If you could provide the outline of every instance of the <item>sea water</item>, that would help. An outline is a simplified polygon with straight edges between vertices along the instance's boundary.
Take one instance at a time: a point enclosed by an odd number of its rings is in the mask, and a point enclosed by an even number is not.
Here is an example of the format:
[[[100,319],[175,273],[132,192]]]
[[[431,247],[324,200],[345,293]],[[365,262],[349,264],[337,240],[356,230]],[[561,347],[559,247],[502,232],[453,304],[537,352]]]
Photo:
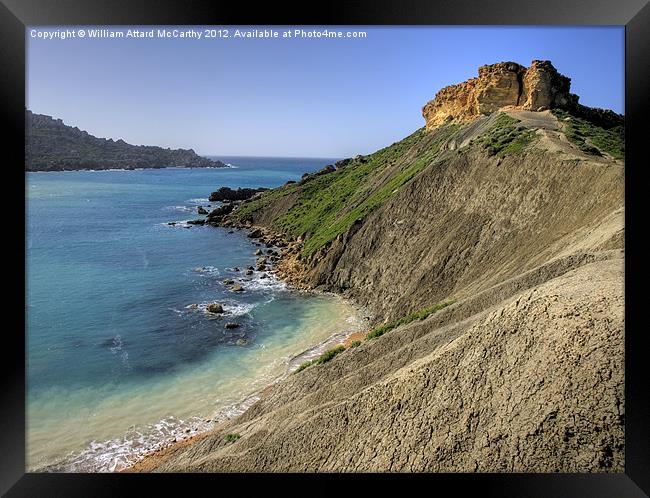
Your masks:
[[[255,393],[288,373],[300,352],[360,327],[356,311],[339,297],[297,292],[271,276],[261,278],[263,271],[249,276],[233,270],[255,264],[254,246],[244,232],[206,226],[188,225],[184,221],[199,218],[197,206],[218,206],[208,201],[209,193],[220,187],[275,187],[332,163],[335,159],[221,158],[233,168],[167,169],[127,171],[94,171],[27,173],[26,265],[27,379],[27,468],[31,471],[118,471],[153,449],[211,428],[216,422],[240,412],[257,399]],[[215,301],[224,305],[224,317],[207,313],[204,306]],[[244,287],[244,293],[233,293],[223,281],[230,278]],[[240,327],[226,330],[225,322],[236,322]]]

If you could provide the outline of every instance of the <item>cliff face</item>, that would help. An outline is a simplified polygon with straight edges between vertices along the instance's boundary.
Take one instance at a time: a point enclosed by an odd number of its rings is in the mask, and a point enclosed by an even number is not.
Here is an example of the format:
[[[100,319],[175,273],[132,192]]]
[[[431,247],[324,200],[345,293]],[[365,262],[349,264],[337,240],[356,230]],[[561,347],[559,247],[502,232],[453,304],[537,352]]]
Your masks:
[[[99,138],[75,127],[67,126],[59,119],[26,111],[26,126],[25,169],[33,171],[51,171],[93,169],[124,169],[178,167],[226,167],[224,163],[199,156],[192,149],[165,149],[155,146],[137,146],[118,140]]]
[[[481,68],[479,79],[440,92],[429,109],[453,117],[429,131],[419,130],[402,141],[303,184],[284,185],[244,204],[222,221],[229,226],[257,226],[292,240],[278,272],[298,285],[341,293],[367,306],[375,313],[371,328],[398,320],[443,301],[456,302],[431,316],[398,326],[376,339],[369,338],[321,365],[311,366],[274,386],[248,411],[196,444],[174,451],[158,464],[161,471],[276,471],[621,472],[624,467],[624,305],[623,282],[624,238],[624,163],[614,157],[623,151],[617,115],[585,110],[580,116],[538,109],[571,103],[567,79],[553,73],[545,63],[533,64],[534,71],[509,63]],[[223,438],[228,432],[242,436],[233,444]]]
[[[488,114],[505,107],[511,107],[526,110],[537,111],[554,108],[567,108],[575,106],[579,98],[570,92],[570,79],[558,73],[550,61],[533,60],[530,67],[525,67],[513,62],[505,62],[479,67],[478,77],[459,84],[446,87],[440,90],[433,99],[424,106],[422,113],[429,131],[446,122],[466,123],[475,119],[481,115]]]

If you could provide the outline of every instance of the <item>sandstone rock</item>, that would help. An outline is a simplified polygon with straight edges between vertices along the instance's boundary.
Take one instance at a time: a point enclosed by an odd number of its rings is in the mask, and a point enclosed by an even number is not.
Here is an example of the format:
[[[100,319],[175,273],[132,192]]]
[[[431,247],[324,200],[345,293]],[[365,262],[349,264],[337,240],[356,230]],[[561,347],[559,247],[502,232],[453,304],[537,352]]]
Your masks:
[[[252,231],[246,236],[249,238],[258,238],[262,237],[263,234],[261,230],[260,229],[256,229]]]
[[[208,214],[208,211],[201,206],[198,206],[197,211],[198,214],[204,215]]]
[[[245,274],[249,276],[252,275],[253,275],[254,271],[252,270],[246,270]]]
[[[263,254],[263,253],[261,249],[257,249],[254,254],[257,256],[259,256]]]
[[[242,286],[238,284],[231,286],[231,291],[236,292],[243,292],[244,290]]]
[[[558,73],[550,61],[533,60],[529,68],[513,62],[504,62],[479,67],[478,76],[459,84],[445,87],[436,94],[435,98],[424,106],[422,113],[429,131],[447,122],[467,123],[482,115],[489,114],[505,107],[512,107],[527,110],[538,111],[554,108],[572,108],[577,105],[578,97],[570,92],[570,79]]]

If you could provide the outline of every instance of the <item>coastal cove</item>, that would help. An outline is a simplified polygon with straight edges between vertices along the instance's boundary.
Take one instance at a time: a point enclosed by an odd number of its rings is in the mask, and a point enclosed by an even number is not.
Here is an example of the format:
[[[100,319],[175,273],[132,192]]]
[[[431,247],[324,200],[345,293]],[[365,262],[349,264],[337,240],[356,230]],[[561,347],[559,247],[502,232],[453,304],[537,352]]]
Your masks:
[[[333,159],[220,158],[234,167],[121,171],[27,173],[27,361],[28,383],[27,416],[27,468],[31,471],[119,471],[132,464],[147,453],[209,430],[226,418],[242,412],[256,399],[256,394],[297,367],[363,327],[363,311],[334,295],[294,290],[267,271],[245,272],[256,261],[255,251],[269,250],[250,239],[245,231],[186,224],[197,217],[198,206],[219,206],[207,198],[217,187],[276,187],[337,161]],[[205,311],[210,302],[222,303],[225,313],[217,315]],[[244,292],[233,292],[230,280],[242,286]]]

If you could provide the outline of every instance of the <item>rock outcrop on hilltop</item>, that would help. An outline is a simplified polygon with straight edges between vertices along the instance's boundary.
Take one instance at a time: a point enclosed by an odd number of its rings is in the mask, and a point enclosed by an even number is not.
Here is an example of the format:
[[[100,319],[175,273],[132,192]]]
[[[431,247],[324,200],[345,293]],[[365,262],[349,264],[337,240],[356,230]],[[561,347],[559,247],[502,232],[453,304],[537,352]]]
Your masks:
[[[283,256],[275,271],[297,286],[340,293],[367,307],[372,315],[367,338],[320,364],[310,365],[268,389],[246,413],[225,423],[198,443],[176,448],[143,469],[163,471],[359,471],[494,472],[622,472],[625,460],[624,329],[624,145],[617,114],[576,106],[568,111],[555,109],[578,101],[569,92],[569,79],[555,73],[550,63],[540,62],[526,68],[509,62],[482,68],[478,79],[441,91],[425,113],[429,130],[420,129],[405,139],[303,184],[286,184],[247,202],[220,217],[224,225],[252,228],[255,236],[284,237]]]
[[[96,137],[76,127],[68,126],[60,119],[55,119],[50,116],[33,113],[26,109],[25,124],[25,169],[29,171],[45,171],[154,168],[177,167],[226,167],[225,163],[199,156],[191,149],[167,149],[156,146],[132,145],[120,139],[116,140]]]
[[[529,68],[513,62],[505,62],[481,66],[478,71],[478,76],[462,83],[445,87],[436,94],[435,98],[424,106],[422,113],[426,121],[426,127],[430,130],[450,121],[464,123],[474,120],[481,115],[488,114],[505,107],[514,107],[526,110],[538,111],[555,108],[572,108],[578,104],[578,96],[570,93],[570,78],[561,75],[549,61],[533,60]]]

